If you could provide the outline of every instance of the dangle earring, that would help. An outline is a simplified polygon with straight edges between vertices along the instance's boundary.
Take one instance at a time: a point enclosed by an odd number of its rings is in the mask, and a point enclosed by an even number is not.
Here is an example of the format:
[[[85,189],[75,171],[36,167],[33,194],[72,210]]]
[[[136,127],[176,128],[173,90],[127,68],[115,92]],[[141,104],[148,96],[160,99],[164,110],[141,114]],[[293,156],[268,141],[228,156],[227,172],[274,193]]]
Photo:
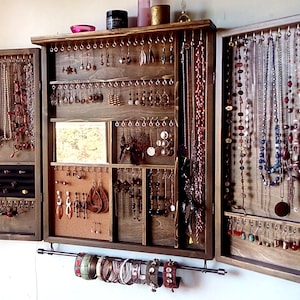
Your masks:
[[[130,45],[131,43],[129,39],[128,38],[127,45],[127,52],[126,63],[129,64],[131,63],[130,49]]]
[[[83,210],[83,219],[87,219],[87,204],[86,197],[86,193],[83,192],[82,194],[81,207]]]
[[[162,64],[166,64],[166,53],[165,48],[165,44],[164,42],[162,51],[161,62]]]
[[[142,65],[147,63],[147,58],[146,54],[144,50],[144,40],[142,39],[141,43],[140,41],[141,49],[141,50],[139,58],[139,63],[141,67]]]
[[[149,47],[148,52],[148,58],[147,60],[148,64],[153,63],[154,63],[155,60],[154,55],[152,49],[152,40],[153,39],[149,38],[148,43]]]
[[[173,64],[174,60],[174,49],[173,40],[173,36],[170,36],[169,41],[170,44],[169,49],[170,54],[169,57],[169,63],[172,64]]]
[[[133,105],[132,95],[131,92],[129,92],[129,96],[128,105]]]
[[[125,41],[121,40],[120,45],[120,54],[119,63],[122,64],[126,63],[126,58],[123,54],[123,50],[124,42]]]
[[[57,201],[56,214],[59,219],[61,219],[63,215],[63,210],[62,206],[63,202],[61,197],[61,193],[58,189],[56,193],[57,195]]]
[[[73,214],[72,203],[70,196],[70,192],[68,191],[66,191],[66,214],[69,219],[71,219]]]
[[[74,209],[76,214],[76,218],[79,218],[80,216],[80,208],[79,193],[77,192],[75,192],[75,196]]]

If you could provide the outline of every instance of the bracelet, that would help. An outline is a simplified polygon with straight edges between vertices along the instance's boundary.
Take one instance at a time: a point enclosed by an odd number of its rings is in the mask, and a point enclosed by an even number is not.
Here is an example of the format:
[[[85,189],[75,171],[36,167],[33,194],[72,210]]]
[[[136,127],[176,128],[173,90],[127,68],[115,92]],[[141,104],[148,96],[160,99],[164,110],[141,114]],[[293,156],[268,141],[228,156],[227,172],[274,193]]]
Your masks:
[[[119,282],[123,284],[129,285],[133,284],[132,271],[132,263],[130,259],[126,259],[121,263],[119,275]]]
[[[80,273],[82,278],[86,280],[96,279],[96,267],[97,261],[98,259],[96,255],[84,254],[84,255],[81,262],[80,269]]]
[[[176,277],[177,265],[175,261],[169,260],[169,261],[164,263],[163,274],[163,282],[165,287],[168,288],[170,288],[174,293],[174,288],[178,288],[179,286],[180,278],[178,277]]]
[[[88,271],[88,275],[89,279],[95,279],[97,278],[96,273],[96,267],[98,259],[99,258],[95,255],[92,255],[92,257],[89,264]]]
[[[96,276],[97,278],[102,280],[101,276],[102,264],[104,257],[105,256],[101,256],[100,258],[99,256],[96,266]]]
[[[145,278],[144,274],[142,277],[141,272],[141,266],[142,262],[139,260],[133,260],[131,264],[131,277],[132,283],[144,283]]]
[[[103,281],[108,282],[110,276],[112,272],[113,267],[112,264],[112,260],[108,257],[103,257],[101,264],[100,271],[100,277]]]
[[[146,269],[146,283],[152,287],[152,292],[156,292],[156,289],[161,286],[163,282],[162,283],[161,273],[159,277],[159,273],[158,271],[160,263],[159,260],[159,259],[155,259],[149,262],[148,263]]]
[[[81,263],[83,258],[85,254],[83,253],[78,253],[75,260],[74,270],[75,274],[77,277],[81,277]]]
[[[108,282],[110,282],[115,283],[119,281],[119,275],[121,262],[117,260],[113,259],[112,262],[112,269],[109,277],[107,281]]]

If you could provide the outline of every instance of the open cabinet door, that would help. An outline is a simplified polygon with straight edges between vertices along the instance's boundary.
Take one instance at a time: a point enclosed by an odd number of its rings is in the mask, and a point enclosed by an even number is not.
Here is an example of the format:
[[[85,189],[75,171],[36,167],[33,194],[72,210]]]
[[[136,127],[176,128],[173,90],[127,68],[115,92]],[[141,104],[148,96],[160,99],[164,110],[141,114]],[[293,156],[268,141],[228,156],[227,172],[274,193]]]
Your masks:
[[[41,191],[41,147],[40,122],[41,118],[40,109],[40,49],[34,48],[27,49],[5,50],[0,50],[0,85],[1,89],[0,96],[0,102],[1,106],[0,113],[0,213],[0,239],[33,240],[41,240],[41,204],[42,200]]]
[[[300,241],[299,162],[299,123],[300,119],[299,100],[299,74],[300,66],[299,53],[300,40],[299,29],[300,15],[230,30],[219,31],[217,39],[217,96],[216,115],[221,117],[216,119],[216,193],[216,260],[229,264],[294,281],[300,282]]]

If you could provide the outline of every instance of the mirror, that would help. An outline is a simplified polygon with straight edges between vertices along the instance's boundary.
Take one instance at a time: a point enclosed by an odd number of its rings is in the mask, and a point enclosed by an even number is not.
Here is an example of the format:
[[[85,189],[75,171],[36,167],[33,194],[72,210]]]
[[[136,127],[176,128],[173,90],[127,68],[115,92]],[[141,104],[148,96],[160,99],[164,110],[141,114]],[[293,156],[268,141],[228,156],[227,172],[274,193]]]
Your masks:
[[[87,163],[96,164],[107,163],[107,137],[106,122],[56,122],[56,161],[59,163]]]

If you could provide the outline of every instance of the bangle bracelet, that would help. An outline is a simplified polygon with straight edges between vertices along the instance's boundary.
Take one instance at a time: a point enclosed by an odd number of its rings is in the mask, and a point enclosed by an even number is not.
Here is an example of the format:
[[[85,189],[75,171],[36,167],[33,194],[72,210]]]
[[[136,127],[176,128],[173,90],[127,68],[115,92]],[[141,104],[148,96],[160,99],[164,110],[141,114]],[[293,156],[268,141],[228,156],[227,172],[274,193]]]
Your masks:
[[[84,256],[84,253],[78,253],[75,260],[74,270],[75,274],[77,277],[81,277],[81,263]]]
[[[82,259],[80,267],[80,273],[82,278],[87,280],[94,279],[95,279],[96,271],[97,256],[95,255],[85,254]]]
[[[97,275],[96,277],[96,267],[98,259],[99,258],[95,255],[92,255],[92,257],[89,264],[88,271],[88,275],[89,279],[96,279]]]
[[[115,283],[119,281],[119,275],[121,262],[117,260],[113,259],[112,262],[112,269],[109,277],[107,281],[107,282],[111,282]]]
[[[97,278],[102,280],[101,275],[102,262],[104,257],[102,255],[100,258],[99,256],[96,266],[96,274]]]
[[[145,280],[143,280],[141,278],[141,263],[143,263],[139,260],[133,260],[131,264],[131,277],[132,283],[140,283]]]
[[[111,258],[105,257],[102,259],[100,276],[103,281],[108,282],[110,276],[112,272],[113,267],[112,264],[112,260],[110,259]]]
[[[120,283],[124,284],[129,285],[133,284],[132,275],[132,263],[130,259],[126,259],[121,263],[119,275],[119,279]]]
[[[171,288],[174,293],[174,288],[178,288],[179,286],[180,278],[178,277],[176,277],[177,265],[175,261],[169,260],[169,261],[164,263],[163,276],[163,282],[165,287],[167,288]]]

